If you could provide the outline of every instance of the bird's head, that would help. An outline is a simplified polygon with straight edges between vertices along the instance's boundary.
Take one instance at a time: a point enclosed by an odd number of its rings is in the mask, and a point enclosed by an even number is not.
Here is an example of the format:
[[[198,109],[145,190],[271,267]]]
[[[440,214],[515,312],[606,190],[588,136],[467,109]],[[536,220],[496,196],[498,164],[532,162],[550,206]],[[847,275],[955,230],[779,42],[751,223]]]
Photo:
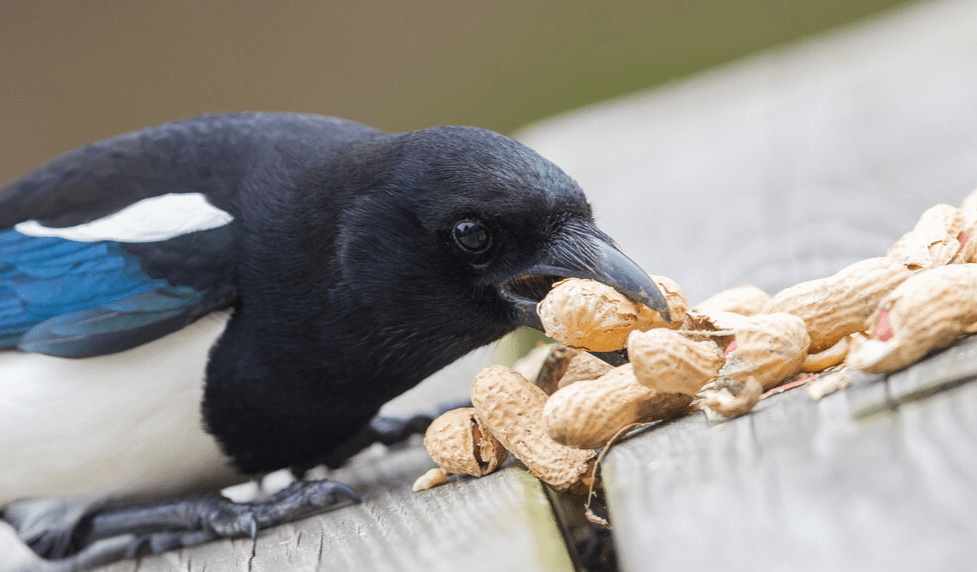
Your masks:
[[[337,248],[345,275],[354,289],[359,308],[393,339],[405,341],[422,339],[444,347],[442,365],[522,325],[542,329],[535,308],[554,282],[567,277],[589,278],[604,283],[668,316],[665,301],[654,281],[594,225],[591,208],[578,184],[555,165],[519,143],[494,132],[470,127],[442,127],[382,137],[370,162],[374,167],[344,214]]]

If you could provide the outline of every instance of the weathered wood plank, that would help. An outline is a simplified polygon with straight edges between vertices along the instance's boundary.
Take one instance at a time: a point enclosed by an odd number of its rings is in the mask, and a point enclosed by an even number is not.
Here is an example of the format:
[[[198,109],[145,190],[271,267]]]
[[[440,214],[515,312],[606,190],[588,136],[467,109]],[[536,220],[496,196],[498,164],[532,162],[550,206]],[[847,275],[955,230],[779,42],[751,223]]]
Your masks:
[[[142,572],[180,570],[191,572],[285,570],[304,572],[343,570],[356,571],[496,571],[501,570],[568,571],[574,568],[542,485],[523,470],[512,467],[480,479],[467,479],[420,493],[409,491],[419,466],[425,469],[434,466],[418,443],[400,450],[387,452],[381,447],[368,451],[331,476],[353,486],[364,495],[364,503],[262,532],[256,542],[245,539],[222,541],[105,567],[102,572]]]
[[[977,385],[968,383],[857,422],[847,391],[814,402],[797,389],[761,402],[751,415],[713,426],[701,414],[649,431],[615,448],[607,457],[605,484],[620,557],[624,571],[706,567],[806,570],[920,569],[939,562],[942,570],[968,570],[972,560],[970,545],[977,534],[972,515],[977,505]],[[877,399],[885,382],[872,384]]]

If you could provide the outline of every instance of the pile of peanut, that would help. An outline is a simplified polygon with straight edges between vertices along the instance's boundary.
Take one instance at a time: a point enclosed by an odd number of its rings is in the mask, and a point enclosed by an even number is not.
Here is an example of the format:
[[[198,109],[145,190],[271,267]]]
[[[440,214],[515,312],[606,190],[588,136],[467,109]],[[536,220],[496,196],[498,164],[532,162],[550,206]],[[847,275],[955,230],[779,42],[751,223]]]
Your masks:
[[[950,344],[961,335],[977,331],[977,240],[968,240],[977,233],[977,189],[958,208],[938,204],[925,212],[914,229],[898,240],[884,257],[870,258],[848,266],[832,276],[800,283],[771,296],[756,287],[745,286],[723,291],[690,310],[681,287],[665,277],[653,276],[666,298],[672,322],[600,283],[572,278],[556,283],[537,309],[548,335],[560,344],[546,348],[548,355],[535,375],[500,366],[489,367],[476,375],[471,394],[473,407],[448,412],[429,426],[424,444],[439,466],[417,481],[415,491],[445,482],[448,472],[480,476],[495,470],[511,452],[536,476],[560,492],[585,493],[594,483],[598,450],[631,426],[683,415],[700,407],[712,418],[734,417],[750,410],[765,392],[801,375],[841,365],[872,373],[893,373]],[[586,351],[607,352],[627,348],[630,363],[613,368]]]

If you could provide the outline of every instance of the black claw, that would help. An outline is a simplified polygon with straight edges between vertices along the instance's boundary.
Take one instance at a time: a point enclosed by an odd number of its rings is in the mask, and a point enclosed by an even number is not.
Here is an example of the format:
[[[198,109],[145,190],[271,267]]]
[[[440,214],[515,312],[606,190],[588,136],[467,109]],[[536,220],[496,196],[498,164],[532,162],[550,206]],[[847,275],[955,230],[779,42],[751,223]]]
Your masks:
[[[318,481],[321,482],[325,482],[330,491],[334,495],[338,495],[343,497],[355,504],[359,504],[362,503],[362,498],[350,487],[341,482],[333,481]]]

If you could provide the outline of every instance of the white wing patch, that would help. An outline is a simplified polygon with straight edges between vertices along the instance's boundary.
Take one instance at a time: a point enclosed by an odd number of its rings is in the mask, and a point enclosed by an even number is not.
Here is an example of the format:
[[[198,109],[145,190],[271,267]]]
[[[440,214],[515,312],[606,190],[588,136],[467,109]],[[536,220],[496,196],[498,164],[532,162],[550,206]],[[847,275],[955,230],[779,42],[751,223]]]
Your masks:
[[[211,205],[201,193],[171,193],[141,200],[119,211],[100,219],[74,227],[58,228],[45,227],[33,220],[16,224],[14,230],[25,235],[41,237],[56,237],[79,242],[111,241],[137,243],[158,242],[193,232],[221,227],[234,220],[230,214]]]

